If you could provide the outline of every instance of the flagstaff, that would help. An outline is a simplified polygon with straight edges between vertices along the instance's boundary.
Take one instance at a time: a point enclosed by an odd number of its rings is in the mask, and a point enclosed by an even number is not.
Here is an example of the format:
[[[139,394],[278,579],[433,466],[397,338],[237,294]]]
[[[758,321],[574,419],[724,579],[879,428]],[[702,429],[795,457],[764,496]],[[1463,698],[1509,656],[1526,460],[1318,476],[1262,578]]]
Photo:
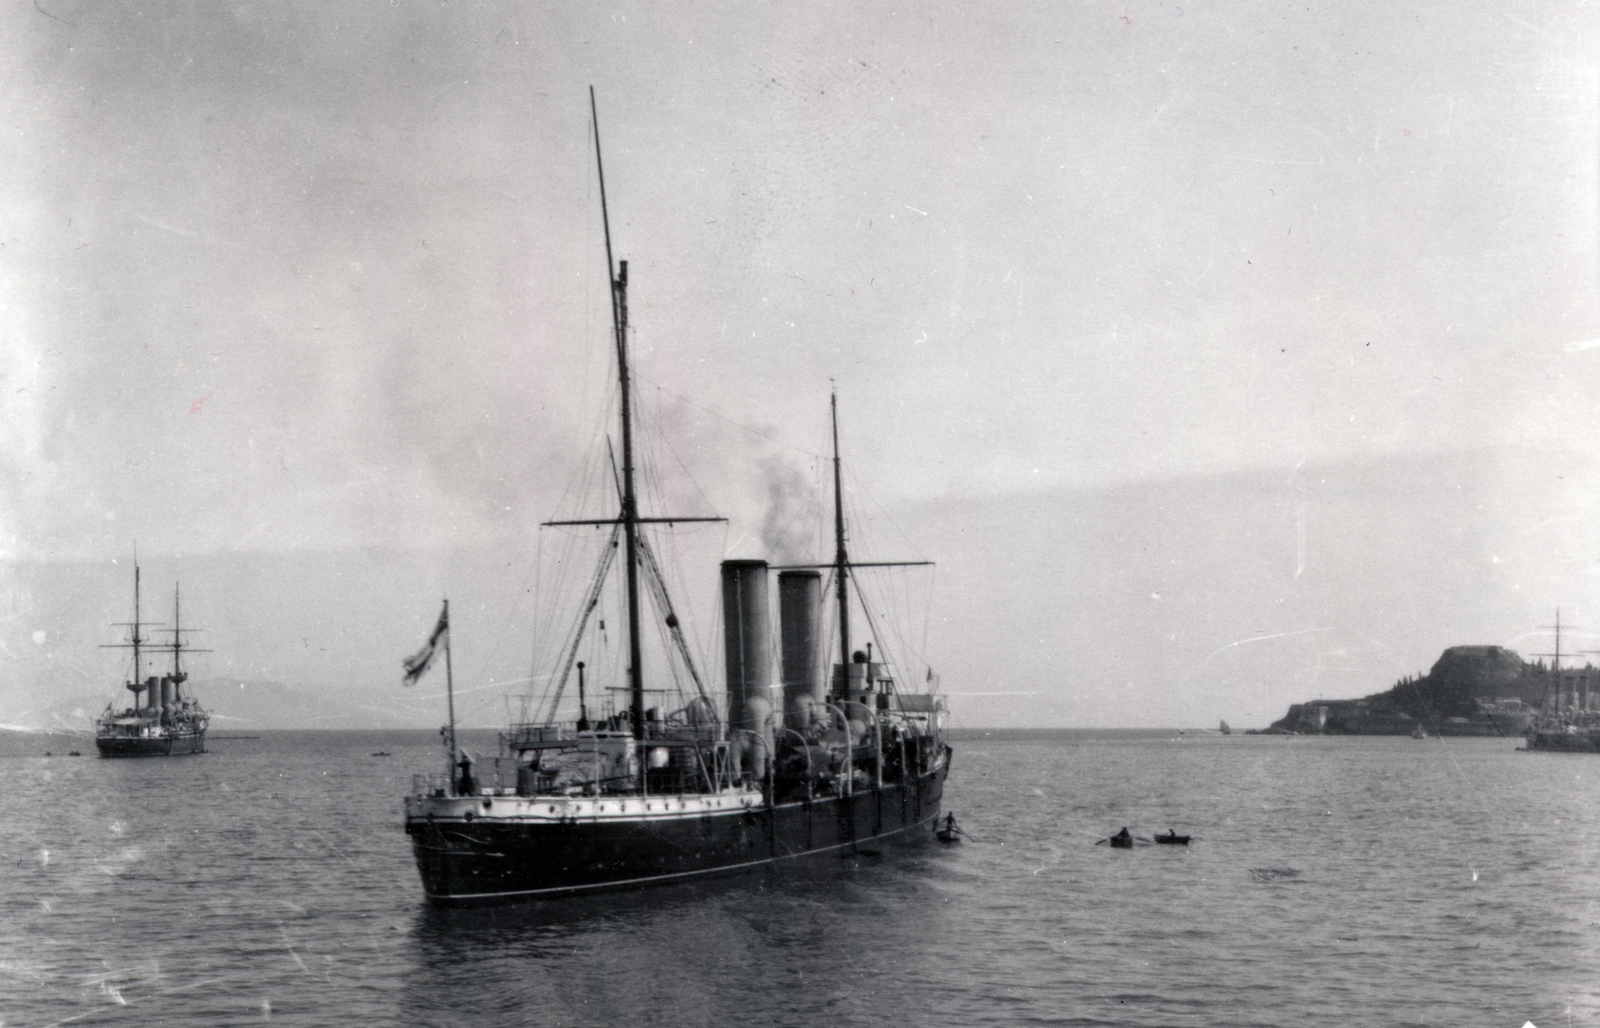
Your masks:
[[[456,733],[456,725],[453,700],[453,675],[449,634],[447,629],[444,636],[444,647],[447,683],[447,704],[449,724],[449,740],[452,762],[456,759],[458,752]],[[441,622],[448,626],[448,599],[444,599],[441,617]]]
[[[445,599],[437,622],[426,643],[419,651],[403,661],[402,684],[406,686],[414,685],[430,668],[441,649],[446,661],[448,726],[440,732],[446,735],[448,754],[447,767],[454,769],[458,754],[453,698],[453,674],[450,656],[448,599]]]

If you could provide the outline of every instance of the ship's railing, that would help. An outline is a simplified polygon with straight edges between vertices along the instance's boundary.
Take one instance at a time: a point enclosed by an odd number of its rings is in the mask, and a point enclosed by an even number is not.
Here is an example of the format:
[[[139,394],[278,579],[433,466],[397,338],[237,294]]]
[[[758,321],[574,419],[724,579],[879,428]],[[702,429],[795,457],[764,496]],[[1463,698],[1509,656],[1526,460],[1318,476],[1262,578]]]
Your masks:
[[[1547,733],[1586,730],[1600,728],[1600,711],[1579,709],[1539,715],[1530,722],[1527,730]]]
[[[562,749],[571,751],[561,765],[547,766],[526,763],[509,756],[479,758],[473,762],[473,794],[486,796],[545,795],[558,792],[591,794],[637,791],[641,783],[641,761],[643,789],[650,794],[678,794],[728,787],[733,782],[726,742],[703,745],[694,739],[647,739],[640,743],[626,736],[610,740],[586,734],[582,739],[552,737],[525,739],[528,749]],[[444,797],[459,795],[462,784],[459,774],[431,772],[412,775],[412,795]],[[623,746],[628,755],[618,770],[601,766],[602,746],[609,741]],[[583,765],[594,759],[592,769]]]
[[[434,796],[439,797],[451,795],[453,790],[452,775],[440,773],[415,773],[412,777],[412,794],[422,796]]]
[[[629,733],[609,730],[577,732],[573,725],[514,725],[502,734],[503,752],[497,757],[476,757],[473,766],[473,791],[480,795],[524,795],[627,793],[689,793],[725,787],[733,783],[727,744],[711,734],[715,729],[664,727],[652,722],[644,740],[635,740]],[[461,788],[459,777],[438,776],[451,796]]]
[[[504,746],[514,750],[525,750],[568,747],[576,743],[578,729],[576,723],[512,723],[502,735]]]
[[[477,787],[480,795],[516,795],[519,791],[519,776],[527,767],[515,758],[499,756],[484,759],[477,768]]]
[[[943,694],[921,694],[905,706],[913,709],[897,709],[886,703],[865,703],[853,699],[825,705],[827,715],[814,720],[806,733],[785,727],[775,738],[778,759],[784,764],[779,774],[781,790],[788,796],[842,794],[868,787],[903,781],[929,771],[940,757],[944,700]],[[894,698],[880,694],[873,699],[890,700]]]
[[[574,722],[512,723],[501,735],[502,751],[521,752],[540,750],[577,748],[589,743],[594,739],[611,735],[631,735],[625,717],[591,724],[582,729]],[[643,743],[647,744],[676,746],[687,745],[712,746],[721,740],[722,732],[718,724],[689,724],[652,720],[645,723]]]
[[[692,724],[672,722],[646,721],[645,738],[647,742],[657,742],[669,745],[681,745],[688,744],[706,746],[720,741],[724,735],[722,727],[717,723]]]

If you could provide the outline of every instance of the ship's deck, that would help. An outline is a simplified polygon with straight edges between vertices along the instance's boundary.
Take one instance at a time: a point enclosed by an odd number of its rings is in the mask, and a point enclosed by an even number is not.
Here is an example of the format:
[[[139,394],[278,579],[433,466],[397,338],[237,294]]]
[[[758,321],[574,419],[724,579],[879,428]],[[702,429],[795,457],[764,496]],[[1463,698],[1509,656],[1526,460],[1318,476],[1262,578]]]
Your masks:
[[[557,796],[518,796],[511,790],[485,790],[475,796],[448,796],[414,794],[405,798],[407,818],[446,817],[493,820],[525,820],[554,823],[588,820],[672,818],[719,813],[731,813],[763,806],[764,798],[758,790],[742,789],[711,793],[650,796],[603,796],[581,797]]]

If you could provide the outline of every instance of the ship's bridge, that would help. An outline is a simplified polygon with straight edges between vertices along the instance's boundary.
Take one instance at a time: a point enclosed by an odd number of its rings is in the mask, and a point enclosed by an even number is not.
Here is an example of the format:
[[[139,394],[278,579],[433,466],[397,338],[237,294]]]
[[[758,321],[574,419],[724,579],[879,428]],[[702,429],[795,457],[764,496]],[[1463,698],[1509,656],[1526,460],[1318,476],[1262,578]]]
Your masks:
[[[885,663],[872,661],[859,651],[849,666],[833,664],[833,694],[843,696],[848,703],[857,704],[882,713],[903,715],[912,720],[927,722],[930,731],[936,731],[941,727],[947,707],[945,696],[935,693],[906,693],[897,690],[891,669]],[[848,667],[848,678],[843,674]]]

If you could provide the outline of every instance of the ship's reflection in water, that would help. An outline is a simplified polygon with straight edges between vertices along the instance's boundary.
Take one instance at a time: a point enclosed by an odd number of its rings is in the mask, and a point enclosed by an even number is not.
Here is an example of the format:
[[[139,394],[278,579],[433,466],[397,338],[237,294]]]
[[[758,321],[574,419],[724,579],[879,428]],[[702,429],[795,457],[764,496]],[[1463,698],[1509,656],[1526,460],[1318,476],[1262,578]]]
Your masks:
[[[951,944],[946,905],[927,875],[932,846],[884,857],[870,854],[686,885],[591,897],[482,908],[420,908],[411,930],[413,965],[403,976],[400,1022],[422,1024],[618,1023],[699,1024],[826,1018],[832,1023],[879,1023],[903,1000],[909,1004],[930,982],[909,968],[950,967],[948,956],[936,952]]]

